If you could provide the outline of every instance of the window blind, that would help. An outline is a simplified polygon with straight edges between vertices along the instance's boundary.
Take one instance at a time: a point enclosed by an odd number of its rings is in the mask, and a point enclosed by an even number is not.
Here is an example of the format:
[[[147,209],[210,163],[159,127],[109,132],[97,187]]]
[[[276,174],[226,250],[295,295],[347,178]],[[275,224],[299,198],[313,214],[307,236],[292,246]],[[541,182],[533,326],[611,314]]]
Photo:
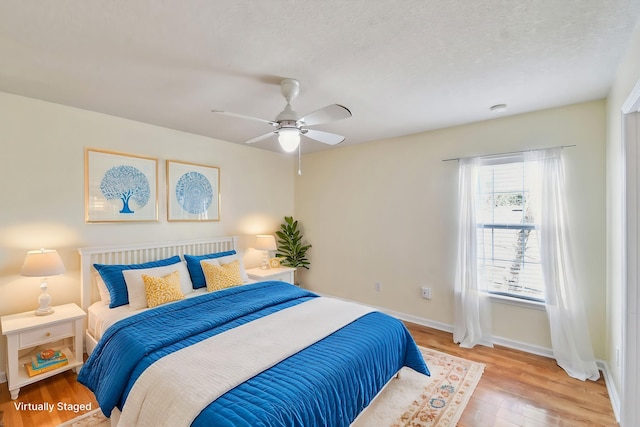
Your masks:
[[[544,301],[544,291],[538,238],[539,220],[536,210],[537,191],[539,179],[539,163],[519,161],[510,163],[482,165],[480,169],[480,178],[477,195],[478,247],[478,261],[480,280],[484,282],[489,292],[513,297],[540,301]]]

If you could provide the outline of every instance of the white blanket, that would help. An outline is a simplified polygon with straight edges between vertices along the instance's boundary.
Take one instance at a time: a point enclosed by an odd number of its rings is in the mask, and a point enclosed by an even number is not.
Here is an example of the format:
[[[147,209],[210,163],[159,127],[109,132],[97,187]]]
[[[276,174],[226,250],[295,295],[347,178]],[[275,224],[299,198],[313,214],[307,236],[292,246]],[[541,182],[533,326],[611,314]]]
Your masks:
[[[188,426],[206,406],[223,394],[247,380],[318,341],[373,310],[367,307],[352,303],[324,297],[319,297],[261,318],[224,332],[166,356],[151,365],[138,378],[127,398],[118,426],[125,427]]]

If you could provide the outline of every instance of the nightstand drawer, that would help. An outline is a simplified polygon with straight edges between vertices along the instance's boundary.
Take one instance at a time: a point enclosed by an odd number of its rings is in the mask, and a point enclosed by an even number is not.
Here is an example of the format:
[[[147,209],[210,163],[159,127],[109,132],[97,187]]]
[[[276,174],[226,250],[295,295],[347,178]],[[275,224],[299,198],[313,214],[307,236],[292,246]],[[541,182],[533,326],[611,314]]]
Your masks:
[[[278,281],[282,281],[290,283],[293,283],[292,277],[292,273],[288,272],[284,273],[281,273],[272,275],[268,277],[268,280]]]
[[[258,281],[283,281],[289,283],[294,284],[294,274],[297,268],[285,267],[281,267],[279,268],[272,268],[268,269],[254,268],[246,270],[247,275],[248,274],[249,278]]]
[[[19,348],[23,348],[35,346],[42,343],[49,342],[64,338],[69,337],[74,335],[74,323],[72,322],[59,323],[61,324],[50,325],[19,333]]]

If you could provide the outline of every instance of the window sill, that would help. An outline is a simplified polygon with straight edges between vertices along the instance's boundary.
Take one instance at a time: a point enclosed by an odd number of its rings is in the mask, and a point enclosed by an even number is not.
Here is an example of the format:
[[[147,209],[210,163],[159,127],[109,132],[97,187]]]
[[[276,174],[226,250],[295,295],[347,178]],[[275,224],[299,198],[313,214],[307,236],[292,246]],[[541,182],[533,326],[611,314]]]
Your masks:
[[[499,295],[489,293],[488,295],[493,302],[504,304],[517,306],[544,311],[546,312],[545,303],[541,302],[527,300],[518,298]]]

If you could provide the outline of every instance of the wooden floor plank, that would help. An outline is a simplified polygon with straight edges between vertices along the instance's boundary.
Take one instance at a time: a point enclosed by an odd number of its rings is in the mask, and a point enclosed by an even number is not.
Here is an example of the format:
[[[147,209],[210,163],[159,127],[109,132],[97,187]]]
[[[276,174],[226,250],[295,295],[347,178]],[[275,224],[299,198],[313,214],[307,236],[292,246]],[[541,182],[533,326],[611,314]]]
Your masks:
[[[617,427],[603,378],[595,382],[590,381],[584,382],[571,378],[551,359],[499,346],[492,348],[479,346],[472,349],[464,349],[453,343],[451,334],[414,324],[405,323],[418,345],[486,364],[484,373],[459,422],[459,427],[475,427],[482,426],[511,427],[590,426]],[[61,402],[71,404],[78,403],[91,404],[94,409],[98,407],[92,393],[76,381],[75,373],[68,371],[23,388],[17,401],[11,401],[6,382],[0,385],[0,420],[4,419],[4,427],[52,427],[74,418],[86,411],[75,412],[71,410],[64,411],[54,410],[51,414],[39,412],[17,411],[13,402],[41,403],[45,400],[55,403]]]

